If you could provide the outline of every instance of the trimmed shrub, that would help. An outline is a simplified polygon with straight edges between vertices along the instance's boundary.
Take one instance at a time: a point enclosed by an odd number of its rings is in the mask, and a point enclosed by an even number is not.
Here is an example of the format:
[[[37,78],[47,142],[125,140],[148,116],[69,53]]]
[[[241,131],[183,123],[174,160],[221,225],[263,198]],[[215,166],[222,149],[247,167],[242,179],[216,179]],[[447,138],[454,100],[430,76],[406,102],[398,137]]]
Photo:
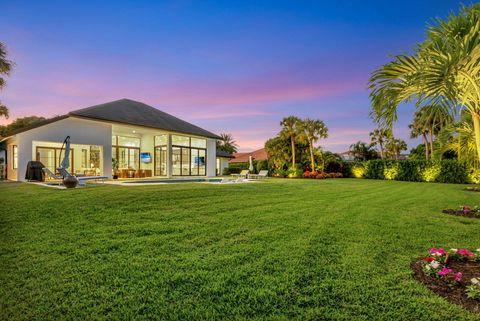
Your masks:
[[[428,161],[424,160],[381,160],[376,159],[364,163],[364,177],[371,179],[380,179],[404,181],[423,182],[458,183],[469,183],[474,181],[475,177],[475,171],[472,171],[465,163],[454,160]],[[361,167],[357,164],[351,169],[355,177],[361,177]]]

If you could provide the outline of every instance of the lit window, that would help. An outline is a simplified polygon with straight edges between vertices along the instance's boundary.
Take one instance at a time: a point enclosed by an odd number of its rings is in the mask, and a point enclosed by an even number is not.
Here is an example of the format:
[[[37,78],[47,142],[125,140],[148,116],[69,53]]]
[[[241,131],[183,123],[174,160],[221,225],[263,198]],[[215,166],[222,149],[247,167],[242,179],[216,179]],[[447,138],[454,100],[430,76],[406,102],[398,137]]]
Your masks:
[[[12,149],[13,153],[12,151],[13,161],[13,169],[17,169],[18,167],[18,146],[14,145]]]
[[[160,146],[167,145],[167,135],[165,134],[163,135],[159,135],[155,136],[155,146]]]
[[[184,146],[189,147],[190,145],[190,138],[186,136],[174,135],[172,135],[172,145],[179,146]]]
[[[135,147],[140,147],[140,138],[133,137],[119,136],[118,137],[118,146]]]
[[[191,146],[193,147],[202,148],[206,148],[206,141],[205,139],[195,138],[192,137],[191,140]]]

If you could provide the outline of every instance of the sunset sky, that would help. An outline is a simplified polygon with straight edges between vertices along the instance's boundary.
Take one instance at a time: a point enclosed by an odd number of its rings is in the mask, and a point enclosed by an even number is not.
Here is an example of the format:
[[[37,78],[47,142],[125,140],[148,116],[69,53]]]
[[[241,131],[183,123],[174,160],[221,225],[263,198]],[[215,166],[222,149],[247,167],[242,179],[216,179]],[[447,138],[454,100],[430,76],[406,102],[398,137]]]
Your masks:
[[[261,148],[266,140],[278,132],[281,118],[290,115],[323,119],[329,128],[329,139],[319,142],[325,149],[340,152],[357,140],[369,141],[368,133],[375,127],[368,115],[370,110],[367,83],[370,72],[388,61],[389,55],[407,52],[424,37],[425,27],[435,17],[445,17],[452,10],[458,11],[461,2],[449,0],[381,1],[122,1],[80,1],[76,3],[40,1],[2,1],[0,7],[0,41],[7,45],[9,56],[16,64],[4,90],[0,94],[0,100],[10,108],[11,116],[9,120],[0,119],[0,124],[8,123],[17,117],[36,115],[49,117],[77,109],[122,98],[138,100],[217,133],[232,133],[243,151]],[[395,129],[395,134],[408,141],[408,126],[414,107],[406,106],[401,109],[400,120]],[[410,148],[417,142],[409,141]]]

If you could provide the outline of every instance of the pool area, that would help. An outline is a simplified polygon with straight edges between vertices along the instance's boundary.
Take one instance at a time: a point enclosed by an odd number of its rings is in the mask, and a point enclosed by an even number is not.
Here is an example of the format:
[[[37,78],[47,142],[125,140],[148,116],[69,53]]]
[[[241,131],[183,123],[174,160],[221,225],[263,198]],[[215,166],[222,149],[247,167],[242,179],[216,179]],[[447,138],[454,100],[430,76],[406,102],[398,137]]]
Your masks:
[[[167,179],[147,180],[125,181],[121,182],[124,184],[162,184],[183,183],[219,183],[223,180],[220,178],[199,178],[197,179]]]

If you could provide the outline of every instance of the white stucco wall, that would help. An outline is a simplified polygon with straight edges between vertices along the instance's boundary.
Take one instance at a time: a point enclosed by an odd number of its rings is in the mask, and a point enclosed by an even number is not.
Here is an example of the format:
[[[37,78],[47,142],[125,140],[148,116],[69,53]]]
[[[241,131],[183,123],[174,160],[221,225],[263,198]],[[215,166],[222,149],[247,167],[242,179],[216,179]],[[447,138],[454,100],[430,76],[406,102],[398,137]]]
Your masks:
[[[218,166],[219,164],[218,171],[218,175],[223,175],[223,170],[229,166],[229,162],[230,158],[218,157]]]
[[[206,170],[207,176],[212,176],[212,177],[216,176],[216,140],[214,139],[209,138],[208,140],[207,138],[207,168]]]
[[[70,117],[16,135],[7,141],[7,145],[17,144],[18,148],[18,171],[12,171],[12,161],[9,161],[8,169],[9,179],[24,181],[26,168],[28,161],[35,160],[34,141],[38,141],[62,143],[66,136],[70,136],[72,144],[94,145],[98,145],[102,147],[103,176],[111,177],[112,168],[111,167],[111,146],[112,126],[111,124]],[[9,153],[9,159],[12,155]]]

